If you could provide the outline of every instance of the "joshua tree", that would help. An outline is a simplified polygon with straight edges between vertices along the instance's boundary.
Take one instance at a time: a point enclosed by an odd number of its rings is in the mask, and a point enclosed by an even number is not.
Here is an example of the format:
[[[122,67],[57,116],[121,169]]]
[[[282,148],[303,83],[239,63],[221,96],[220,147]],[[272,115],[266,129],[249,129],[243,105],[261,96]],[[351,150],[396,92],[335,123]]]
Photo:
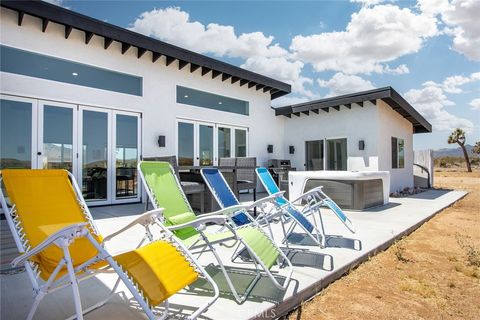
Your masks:
[[[448,143],[450,144],[457,143],[462,149],[465,159],[467,167],[467,172],[472,172],[470,163],[467,151],[465,147],[466,138],[465,137],[465,132],[461,129],[457,128],[452,132],[448,138]]]
[[[480,156],[480,141],[477,141],[472,149],[472,153],[475,154],[479,154]]]

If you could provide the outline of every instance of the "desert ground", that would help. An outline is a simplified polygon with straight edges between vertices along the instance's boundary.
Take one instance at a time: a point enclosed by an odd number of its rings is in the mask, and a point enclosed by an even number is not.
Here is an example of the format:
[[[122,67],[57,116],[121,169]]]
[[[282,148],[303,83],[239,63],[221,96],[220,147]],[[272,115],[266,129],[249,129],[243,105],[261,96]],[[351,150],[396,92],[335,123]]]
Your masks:
[[[291,320],[298,319],[480,319],[480,169],[471,173],[448,170],[435,171],[435,188],[469,190],[469,195],[450,207],[445,209],[410,235],[399,241],[387,250],[373,257],[329,286],[318,295],[294,311],[287,318]]]

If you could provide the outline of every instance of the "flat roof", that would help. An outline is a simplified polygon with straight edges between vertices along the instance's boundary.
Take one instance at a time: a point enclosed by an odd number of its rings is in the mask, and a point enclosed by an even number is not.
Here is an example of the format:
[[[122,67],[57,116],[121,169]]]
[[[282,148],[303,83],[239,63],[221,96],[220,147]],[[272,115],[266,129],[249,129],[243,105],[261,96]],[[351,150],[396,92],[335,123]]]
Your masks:
[[[23,18],[25,14],[42,19],[42,32],[46,31],[49,21],[65,26],[65,36],[67,40],[73,28],[85,32],[85,44],[89,43],[93,35],[103,37],[105,51],[115,41],[120,42],[122,55],[132,47],[137,47],[137,57],[141,58],[147,50],[152,52],[152,62],[156,62],[161,56],[165,56],[167,66],[178,60],[178,68],[182,69],[189,64],[190,73],[200,69],[202,76],[209,76],[213,79],[221,76],[222,81],[229,80],[232,84],[239,82],[240,86],[248,85],[248,89],[254,87],[258,91],[269,92],[272,100],[291,92],[291,86],[285,83],[197,53],[120,27],[40,0],[26,1],[1,1],[1,6],[18,12],[18,26],[22,25]]]
[[[356,104],[363,107],[363,102],[369,101],[376,105],[377,98],[382,100],[390,106],[393,110],[397,112],[413,124],[414,133],[421,133],[432,132],[432,125],[411,105],[396,91],[390,86],[381,88],[344,95],[323,99],[297,104],[274,108],[277,116],[283,115],[290,118],[292,114],[298,116],[302,113],[308,116],[310,112],[318,114],[320,110],[328,112],[333,108],[339,112],[341,104],[351,110],[351,104]]]

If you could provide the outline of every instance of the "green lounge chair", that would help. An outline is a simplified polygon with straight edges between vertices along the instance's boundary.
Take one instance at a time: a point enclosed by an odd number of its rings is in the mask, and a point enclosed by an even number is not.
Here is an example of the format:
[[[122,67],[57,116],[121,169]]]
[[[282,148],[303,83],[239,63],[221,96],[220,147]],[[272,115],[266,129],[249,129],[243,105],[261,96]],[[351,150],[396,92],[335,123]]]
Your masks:
[[[196,216],[190,206],[170,164],[166,162],[153,162],[143,161],[138,164],[139,174],[149,197],[155,208],[164,208],[163,214],[163,222],[190,250],[199,249],[212,252],[218,262],[219,266],[225,277],[232,293],[238,303],[243,303],[255,285],[264,273],[278,289],[285,290],[288,286],[293,270],[292,264],[282,251],[258,225],[252,225],[236,227],[231,218],[240,213],[247,214],[250,206],[235,206],[223,209],[212,213]],[[228,274],[222,261],[213,245],[222,244],[231,240],[237,241],[246,248],[255,267],[256,275],[242,296],[237,292]],[[276,264],[282,266],[284,262],[288,265],[289,271],[283,286],[276,280],[270,269]],[[214,223],[224,226],[217,232],[211,233],[206,230],[206,223]]]

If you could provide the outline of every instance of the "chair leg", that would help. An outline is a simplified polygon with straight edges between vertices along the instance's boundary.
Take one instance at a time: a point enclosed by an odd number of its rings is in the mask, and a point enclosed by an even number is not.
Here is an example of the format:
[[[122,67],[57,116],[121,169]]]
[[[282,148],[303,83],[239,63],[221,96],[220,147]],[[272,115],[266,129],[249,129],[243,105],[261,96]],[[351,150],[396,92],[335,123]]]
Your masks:
[[[79,290],[78,281],[75,275],[75,274],[72,262],[69,251],[68,246],[63,246],[64,256],[65,261],[66,259],[67,268],[72,287],[73,298],[74,298],[77,320],[83,320],[83,313],[81,304],[81,300]]]

